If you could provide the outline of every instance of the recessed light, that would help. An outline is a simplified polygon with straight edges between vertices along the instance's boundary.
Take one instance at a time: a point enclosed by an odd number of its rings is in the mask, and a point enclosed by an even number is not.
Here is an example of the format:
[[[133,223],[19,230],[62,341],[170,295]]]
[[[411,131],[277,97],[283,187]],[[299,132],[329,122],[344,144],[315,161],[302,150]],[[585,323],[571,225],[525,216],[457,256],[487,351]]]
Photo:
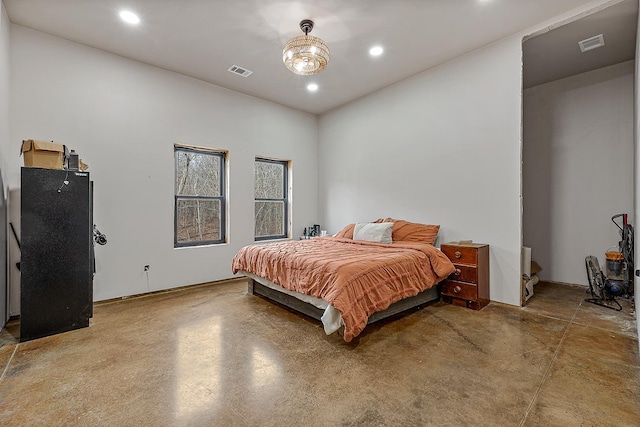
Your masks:
[[[133,24],[137,24],[140,22],[140,18],[134,13],[130,11],[122,10],[119,14],[122,20],[123,20],[128,23]]]
[[[380,46],[373,46],[369,51],[370,55],[373,56],[378,56],[382,54],[383,52],[383,48]]]
[[[307,90],[311,92],[314,92],[318,90],[318,85],[315,83],[311,83],[307,85]]]

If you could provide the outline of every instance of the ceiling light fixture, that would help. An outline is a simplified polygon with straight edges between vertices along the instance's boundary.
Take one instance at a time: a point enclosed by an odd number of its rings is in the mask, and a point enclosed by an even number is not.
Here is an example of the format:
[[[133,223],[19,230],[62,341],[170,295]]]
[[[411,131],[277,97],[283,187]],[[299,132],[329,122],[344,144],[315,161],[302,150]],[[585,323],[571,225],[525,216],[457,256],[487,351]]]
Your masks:
[[[307,85],[307,90],[311,92],[314,92],[318,90],[318,85],[315,83],[311,83]]]
[[[383,48],[380,46],[373,46],[369,51],[370,55],[373,56],[378,56],[382,54],[383,52]]]
[[[120,18],[126,22],[132,24],[137,24],[140,22],[140,18],[134,13],[133,12],[124,10],[119,13]]]
[[[313,28],[314,24],[312,20],[305,19],[300,22],[300,27],[304,34],[290,39],[286,44],[283,50],[283,61],[285,66],[293,73],[299,75],[311,75],[320,73],[327,67],[330,54],[329,49],[325,42],[320,38],[308,35]]]

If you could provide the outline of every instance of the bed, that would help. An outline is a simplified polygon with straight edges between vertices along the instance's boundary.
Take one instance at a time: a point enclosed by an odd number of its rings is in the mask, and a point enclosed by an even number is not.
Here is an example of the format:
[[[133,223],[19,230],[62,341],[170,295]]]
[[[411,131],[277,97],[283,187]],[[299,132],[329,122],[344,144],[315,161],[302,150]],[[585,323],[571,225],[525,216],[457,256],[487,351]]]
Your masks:
[[[285,241],[246,246],[237,253],[232,262],[232,272],[246,275],[249,279],[249,293],[261,295],[322,321],[327,334],[342,330],[344,340],[348,342],[360,334],[367,324],[439,298],[437,284],[456,269],[448,258],[433,246],[439,226],[419,224],[388,218],[370,223],[351,224],[334,236],[295,241]]]

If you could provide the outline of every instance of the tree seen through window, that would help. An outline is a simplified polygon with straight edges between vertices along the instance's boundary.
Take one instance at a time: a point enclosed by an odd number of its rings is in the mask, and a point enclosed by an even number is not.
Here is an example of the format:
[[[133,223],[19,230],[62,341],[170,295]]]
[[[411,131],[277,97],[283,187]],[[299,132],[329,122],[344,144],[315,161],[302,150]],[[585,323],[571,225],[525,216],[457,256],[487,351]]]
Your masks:
[[[225,152],[213,151],[176,146],[175,151],[175,246],[188,246],[221,242],[225,241],[225,201],[224,178]]]
[[[288,162],[266,159],[256,158],[254,183],[255,189],[255,239],[259,240],[288,237],[288,186],[287,182],[288,170]]]

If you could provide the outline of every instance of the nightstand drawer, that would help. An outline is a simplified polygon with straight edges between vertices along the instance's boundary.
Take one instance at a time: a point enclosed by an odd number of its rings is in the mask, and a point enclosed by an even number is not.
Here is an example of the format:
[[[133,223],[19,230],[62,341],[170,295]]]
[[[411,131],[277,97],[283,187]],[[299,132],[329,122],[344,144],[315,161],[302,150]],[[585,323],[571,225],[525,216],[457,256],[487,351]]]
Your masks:
[[[441,285],[441,294],[457,298],[468,300],[474,300],[474,301],[478,299],[477,286],[461,282],[450,280],[444,280]]]
[[[454,263],[477,265],[477,248],[469,246],[470,247],[460,246],[462,245],[451,246],[444,244],[441,247],[442,252]]]
[[[478,276],[477,267],[468,265],[464,265],[454,264],[456,271],[449,276],[449,279],[472,283],[476,284],[478,280]]]

